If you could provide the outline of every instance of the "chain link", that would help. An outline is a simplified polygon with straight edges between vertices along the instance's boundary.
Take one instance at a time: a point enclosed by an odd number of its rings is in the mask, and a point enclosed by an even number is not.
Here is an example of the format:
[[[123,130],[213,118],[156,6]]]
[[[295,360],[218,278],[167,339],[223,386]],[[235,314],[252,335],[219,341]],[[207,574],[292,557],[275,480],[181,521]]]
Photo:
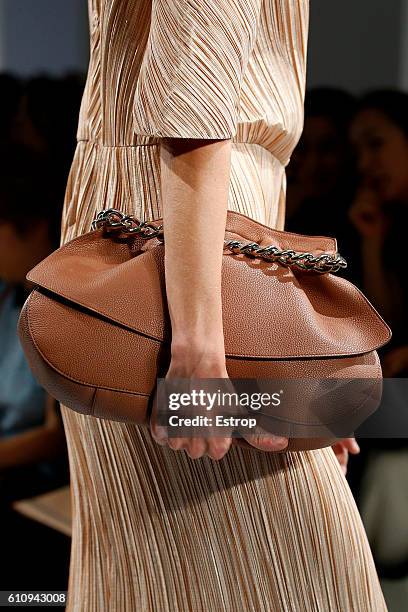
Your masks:
[[[91,225],[91,229],[95,230],[103,227],[105,231],[121,234],[124,236],[129,236],[139,234],[143,238],[149,239],[155,237],[163,237],[163,225],[157,226],[150,222],[143,222],[130,215],[126,215],[118,210],[111,208],[98,212]]]
[[[224,248],[228,248],[233,254],[243,254],[254,257],[259,257],[268,261],[275,262],[287,267],[296,267],[302,270],[313,271],[320,273],[334,273],[347,267],[347,262],[339,253],[331,254],[326,252],[316,256],[309,252],[299,252],[289,249],[283,250],[273,245],[262,247],[255,242],[244,243],[233,239],[224,241]],[[141,238],[148,239],[156,237],[163,243],[164,239],[163,225],[156,225],[151,222],[143,222],[132,216],[123,213],[112,208],[100,211],[92,222],[91,229],[95,230],[101,228],[108,232],[118,233],[124,236],[140,235]]]

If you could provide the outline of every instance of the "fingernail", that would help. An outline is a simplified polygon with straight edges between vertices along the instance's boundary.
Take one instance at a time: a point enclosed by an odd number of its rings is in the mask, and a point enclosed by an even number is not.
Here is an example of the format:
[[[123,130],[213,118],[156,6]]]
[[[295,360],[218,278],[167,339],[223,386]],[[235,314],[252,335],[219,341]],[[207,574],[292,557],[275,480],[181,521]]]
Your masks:
[[[173,450],[180,450],[183,445],[183,440],[179,439],[178,440],[174,440],[172,446]]]
[[[165,427],[161,426],[157,426],[155,430],[156,431],[156,435],[157,437],[162,439],[167,437],[167,432]]]
[[[266,437],[265,440],[267,444],[276,445],[286,445],[288,441],[285,437],[271,435],[271,436]]]
[[[218,445],[217,445],[214,450],[216,454],[220,453],[224,453],[229,450],[229,449],[231,445],[230,443],[226,443]]]
[[[156,443],[161,446],[167,446],[168,441],[167,437],[166,439],[162,439],[156,440]]]
[[[287,440],[287,438],[281,436],[277,436],[273,435],[271,436],[274,442],[279,443],[285,443]]]

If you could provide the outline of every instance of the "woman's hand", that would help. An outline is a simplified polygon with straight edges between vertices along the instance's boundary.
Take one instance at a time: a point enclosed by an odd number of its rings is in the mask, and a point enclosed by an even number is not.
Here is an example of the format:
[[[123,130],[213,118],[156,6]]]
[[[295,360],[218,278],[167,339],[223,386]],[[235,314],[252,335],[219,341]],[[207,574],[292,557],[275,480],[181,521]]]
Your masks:
[[[153,402],[150,424],[151,435],[156,442],[161,445],[167,445],[174,450],[185,450],[190,457],[194,459],[207,455],[216,460],[223,458],[227,453],[232,444],[232,429],[225,429],[227,436],[223,437],[218,435],[203,437],[192,437],[180,438],[168,437],[166,427],[157,425],[157,403],[155,394]],[[220,382],[220,386],[225,386],[228,393],[234,391],[225,366],[225,357],[209,355],[204,352],[200,354],[189,351],[186,347],[185,353],[182,360],[173,359],[165,379],[178,377],[195,379],[212,378],[223,379],[224,385]],[[288,443],[288,439],[276,436],[263,432],[254,435],[246,434],[241,435],[251,446],[266,451],[276,451],[284,449]],[[213,410],[210,417],[214,417],[217,412]]]
[[[337,443],[332,446],[334,452],[338,460],[344,474],[345,476],[347,472],[347,467],[349,455],[349,452],[353,454],[357,454],[360,452],[360,448],[355,438],[344,438]]]
[[[157,417],[158,413],[157,400],[157,396],[155,392],[150,423],[151,434],[154,440],[162,446],[167,445],[174,450],[185,450],[191,459],[196,459],[208,454],[212,459],[217,460],[221,459],[228,451],[232,443],[231,436],[223,437],[219,436],[197,437],[192,436],[176,438],[168,436],[167,427],[157,425]],[[173,363],[165,377],[166,380],[179,377],[186,378],[226,378],[226,373],[218,368],[207,367],[204,374],[204,369],[195,372],[194,376],[190,375],[186,377],[186,369],[178,367]],[[215,415],[211,413],[212,418]]]

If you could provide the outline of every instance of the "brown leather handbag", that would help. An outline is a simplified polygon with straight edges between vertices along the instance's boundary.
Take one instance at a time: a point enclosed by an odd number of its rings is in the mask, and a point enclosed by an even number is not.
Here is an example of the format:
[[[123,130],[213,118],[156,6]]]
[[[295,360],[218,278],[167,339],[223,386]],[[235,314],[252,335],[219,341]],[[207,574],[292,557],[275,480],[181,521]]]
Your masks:
[[[158,378],[165,376],[170,356],[171,328],[166,299],[164,273],[164,237],[162,219],[142,223],[113,209],[97,213],[90,231],[61,246],[31,270],[26,278],[36,285],[23,305],[18,326],[20,338],[31,369],[42,386],[54,397],[72,410],[95,417],[147,425],[151,398]],[[306,236],[272,229],[238,212],[227,211],[226,235],[222,269],[222,300],[227,372],[231,378],[283,379],[354,378],[380,379],[382,374],[376,349],[389,341],[392,332],[360,290],[334,272],[347,265],[338,252],[335,238]],[[291,438],[287,450],[318,448],[331,444],[334,439],[322,436],[307,439]],[[329,424],[335,410],[329,403],[324,418]],[[300,406],[298,419],[309,419]]]

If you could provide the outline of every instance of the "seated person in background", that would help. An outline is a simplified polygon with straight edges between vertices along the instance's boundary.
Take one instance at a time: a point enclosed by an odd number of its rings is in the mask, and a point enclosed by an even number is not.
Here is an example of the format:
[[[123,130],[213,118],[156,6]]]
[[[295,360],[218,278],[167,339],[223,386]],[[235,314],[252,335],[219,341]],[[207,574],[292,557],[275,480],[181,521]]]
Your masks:
[[[359,176],[359,180],[355,198],[349,212],[350,218],[360,235],[363,288],[364,292],[390,326],[393,333],[392,341],[379,351],[384,377],[406,377],[408,373],[408,287],[405,258],[406,232],[408,217],[408,93],[393,90],[380,90],[367,93],[358,102],[350,127],[350,138],[355,152]],[[359,490],[358,502],[380,576],[391,578],[400,578],[408,576],[408,543],[406,538],[408,483],[406,467],[408,463],[408,440],[401,436],[404,430],[398,430],[395,437],[368,438],[359,440],[363,451],[357,461],[359,471],[355,473],[355,485]],[[397,385],[385,384],[382,396],[392,404],[396,398]],[[406,403],[406,397],[401,397],[402,404]]]
[[[348,218],[348,210],[354,196],[355,182],[355,174],[351,148],[348,139],[348,127],[354,111],[354,98],[344,91],[330,88],[318,88],[307,91],[305,99],[305,115],[304,130],[287,169],[288,181],[286,207],[287,217],[285,230],[310,235],[325,235],[337,238],[339,251],[349,263],[349,268],[340,273],[358,283],[360,276],[358,234]]]
[[[350,129],[350,136],[356,155],[360,179],[355,199],[350,210],[350,218],[360,235],[363,278],[363,290],[393,330],[392,342],[385,347],[382,362],[385,376],[406,376],[408,372],[408,288],[405,258],[406,232],[408,217],[408,94],[393,90],[381,90],[368,93],[359,101]]]
[[[48,175],[33,175],[32,169],[19,167],[19,175],[8,174],[0,177],[0,494],[1,502],[34,495],[67,483],[69,479],[69,474],[64,432],[58,403],[43,390],[33,376],[26,361],[17,333],[17,322],[21,308],[32,287],[25,277],[27,272],[59,245],[60,210],[52,196],[52,190],[47,193],[46,186],[53,185]]]

